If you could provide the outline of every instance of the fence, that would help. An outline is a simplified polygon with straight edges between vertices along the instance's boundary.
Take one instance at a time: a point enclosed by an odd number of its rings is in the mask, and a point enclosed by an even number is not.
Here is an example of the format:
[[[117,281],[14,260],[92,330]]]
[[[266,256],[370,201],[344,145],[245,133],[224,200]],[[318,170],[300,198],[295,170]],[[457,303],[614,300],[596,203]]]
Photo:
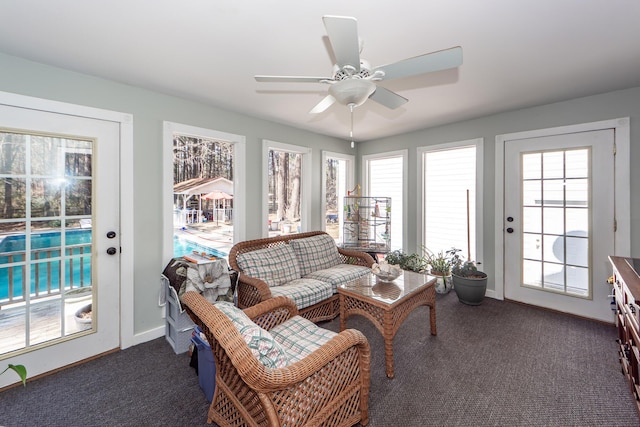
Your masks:
[[[65,247],[65,257],[60,257],[61,247],[52,247],[30,251],[31,258],[28,263],[26,251],[0,252],[0,305],[12,304],[25,301],[28,291],[30,300],[40,299],[60,294],[67,291],[91,286],[91,243],[83,244],[69,245]],[[65,274],[63,279],[63,271],[64,267]]]

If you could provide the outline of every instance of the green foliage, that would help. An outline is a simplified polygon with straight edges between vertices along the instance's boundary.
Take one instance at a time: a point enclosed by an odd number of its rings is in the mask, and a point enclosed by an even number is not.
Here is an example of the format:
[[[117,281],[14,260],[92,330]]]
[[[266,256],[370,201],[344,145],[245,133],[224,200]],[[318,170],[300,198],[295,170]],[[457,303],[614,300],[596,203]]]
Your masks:
[[[4,374],[7,370],[11,369],[16,372],[16,373],[20,378],[23,384],[23,386],[26,386],[27,373],[26,368],[22,365],[16,365],[8,364],[8,366],[5,370],[0,373],[0,375]]]
[[[389,264],[398,265],[402,267],[402,263],[405,258],[406,258],[406,254],[401,250],[395,250],[386,254],[385,259]]]
[[[407,270],[417,272],[424,272],[428,265],[426,258],[422,255],[414,253],[412,254],[407,254],[400,250],[395,250],[388,253],[385,257],[385,259],[389,264],[398,265],[404,270]]]
[[[478,270],[474,261],[469,260],[465,261],[463,257],[456,253],[461,250],[455,250],[455,252],[451,262],[452,268],[451,270],[454,275],[461,277],[472,277],[478,274]]]
[[[439,275],[447,276],[451,274],[451,270],[452,264],[455,258],[458,257],[457,252],[461,250],[453,248],[447,251],[441,251],[437,253],[433,252],[427,248],[423,248],[423,250],[426,254],[427,263],[431,266],[431,273]]]

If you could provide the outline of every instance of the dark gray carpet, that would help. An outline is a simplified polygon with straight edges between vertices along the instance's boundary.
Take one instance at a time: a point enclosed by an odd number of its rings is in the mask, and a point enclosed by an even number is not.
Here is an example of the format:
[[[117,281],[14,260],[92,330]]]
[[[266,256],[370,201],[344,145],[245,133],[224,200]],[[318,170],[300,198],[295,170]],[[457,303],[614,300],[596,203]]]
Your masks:
[[[473,307],[460,304],[453,292],[438,298],[437,310],[438,336],[432,337],[428,332],[428,308],[420,307],[410,315],[395,338],[395,378],[390,380],[385,377],[383,344],[380,334],[363,318],[355,317],[348,319],[348,326],[362,330],[368,338],[372,348],[372,374],[370,400],[370,426],[640,426],[631,395],[621,373],[615,350],[615,327],[512,303],[487,299],[481,306]],[[186,355],[175,355],[164,339],[158,339],[29,383],[26,388],[14,388],[0,394],[0,426],[172,426],[205,425],[208,405]],[[338,319],[322,325],[328,329],[339,330]]]

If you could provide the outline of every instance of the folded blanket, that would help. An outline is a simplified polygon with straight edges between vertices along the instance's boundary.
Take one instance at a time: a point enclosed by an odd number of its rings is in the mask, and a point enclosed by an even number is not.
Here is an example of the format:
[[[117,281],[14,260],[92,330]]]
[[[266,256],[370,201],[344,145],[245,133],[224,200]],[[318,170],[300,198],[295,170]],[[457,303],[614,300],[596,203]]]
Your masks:
[[[229,275],[229,269],[225,259],[218,259],[211,262],[199,264],[189,264],[187,271],[187,277],[178,294],[182,296],[185,292],[194,291],[201,293],[205,299],[213,303],[217,301],[219,297],[226,295],[231,286],[231,281]]]

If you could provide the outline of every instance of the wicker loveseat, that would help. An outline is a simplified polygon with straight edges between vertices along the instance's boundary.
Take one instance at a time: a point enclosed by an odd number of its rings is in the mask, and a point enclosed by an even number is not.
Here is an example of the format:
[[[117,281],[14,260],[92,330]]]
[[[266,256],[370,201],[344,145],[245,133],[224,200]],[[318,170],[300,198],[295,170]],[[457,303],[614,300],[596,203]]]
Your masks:
[[[226,426],[345,426],[368,425],[368,399],[370,383],[370,346],[360,331],[350,329],[337,333],[320,328],[307,319],[301,317],[292,301],[284,297],[273,298],[243,311],[226,302],[211,303],[195,292],[186,292],[181,300],[192,319],[204,332],[211,346],[216,366],[216,384],[212,402],[208,413],[208,422]]]
[[[286,296],[292,298],[302,316],[315,322],[333,319],[339,314],[337,286],[370,273],[370,269],[374,261],[370,255],[364,252],[339,249],[330,235],[321,231],[309,232],[240,242],[233,246],[229,254],[229,265],[240,274],[237,285],[237,301],[239,307],[246,308],[276,296]]]

